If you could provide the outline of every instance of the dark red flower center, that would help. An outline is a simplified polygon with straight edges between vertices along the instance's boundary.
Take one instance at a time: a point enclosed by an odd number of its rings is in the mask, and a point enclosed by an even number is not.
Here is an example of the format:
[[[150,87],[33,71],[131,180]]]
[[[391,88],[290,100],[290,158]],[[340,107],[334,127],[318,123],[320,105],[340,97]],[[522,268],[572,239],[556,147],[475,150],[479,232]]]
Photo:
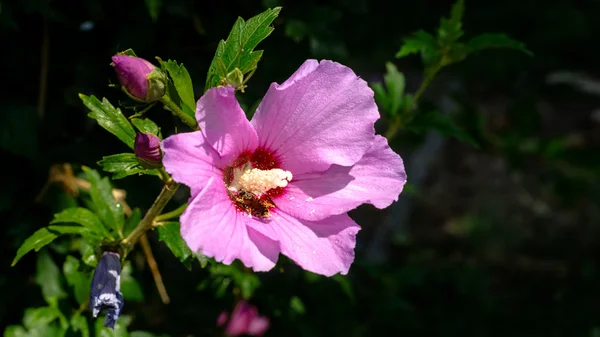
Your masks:
[[[225,168],[224,173],[224,181],[228,188],[228,193],[230,198],[238,210],[260,218],[267,218],[270,214],[269,210],[275,207],[272,198],[282,194],[284,187],[291,178],[291,173],[280,169],[280,160],[271,152],[263,148],[259,148],[252,152],[248,151],[241,153],[231,166]]]

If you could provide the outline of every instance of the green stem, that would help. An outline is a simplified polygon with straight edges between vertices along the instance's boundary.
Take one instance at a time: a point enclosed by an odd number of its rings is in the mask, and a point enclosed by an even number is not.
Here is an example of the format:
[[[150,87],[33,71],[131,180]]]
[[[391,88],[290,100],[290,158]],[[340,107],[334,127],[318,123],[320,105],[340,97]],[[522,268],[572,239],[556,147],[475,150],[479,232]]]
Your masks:
[[[410,105],[407,105],[406,111],[403,115],[407,115],[406,113],[412,109],[415,109],[422,95],[431,83],[437,73],[441,68],[439,65],[425,71],[425,77],[423,81],[418,89],[415,93],[412,101]],[[400,117],[398,116],[391,122],[384,136],[387,138],[388,142],[395,137],[397,133],[401,128],[403,123]]]
[[[163,95],[160,100],[163,104],[171,110],[173,114],[180,118],[183,122],[189,126],[194,130],[198,128],[197,122],[196,122],[195,118],[187,114],[176,104],[172,101],[168,95]]]
[[[157,216],[155,219],[156,222],[160,222],[171,219],[177,217],[183,213],[187,207],[189,203],[185,203],[174,210]]]
[[[162,167],[158,169],[159,175],[161,180],[165,182],[168,182],[170,178],[170,175],[165,171],[164,167]]]
[[[121,245],[125,246],[125,251],[128,252],[142,235],[153,227],[156,218],[162,211],[166,205],[176,192],[179,186],[180,185],[171,179],[166,183],[153,204],[138,225],[126,238],[121,241]]]

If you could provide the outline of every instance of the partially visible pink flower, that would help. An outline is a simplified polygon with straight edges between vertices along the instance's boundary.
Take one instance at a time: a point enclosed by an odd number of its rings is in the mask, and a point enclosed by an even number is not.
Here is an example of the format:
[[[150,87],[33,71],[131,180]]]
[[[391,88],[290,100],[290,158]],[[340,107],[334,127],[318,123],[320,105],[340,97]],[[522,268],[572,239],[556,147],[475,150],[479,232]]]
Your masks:
[[[261,336],[267,331],[270,325],[268,317],[260,316],[256,308],[248,303],[242,300],[236,306],[231,314],[231,316],[228,321],[228,315],[224,312],[219,315],[217,322],[217,326],[223,326],[226,322],[225,332],[227,335],[232,337],[242,335]]]
[[[355,237],[360,227],[345,213],[366,202],[380,208],[388,207],[398,196],[407,180],[402,159],[390,149],[385,138],[374,134],[374,123],[379,117],[372,90],[348,68],[335,62],[308,60],[283,84],[272,83],[250,123],[237,102],[232,86],[210,89],[197,103],[196,117],[201,131],[173,135],[163,141],[164,158],[162,163],[175,180],[191,188],[190,204],[181,217],[181,234],[191,249],[227,264],[237,258],[256,271],[266,271],[274,267],[280,252],[307,270],[329,276],[339,273],[346,274],[354,258]]]
[[[217,326],[222,326],[227,322],[228,318],[228,314],[227,312],[223,312],[218,316],[217,321]]]

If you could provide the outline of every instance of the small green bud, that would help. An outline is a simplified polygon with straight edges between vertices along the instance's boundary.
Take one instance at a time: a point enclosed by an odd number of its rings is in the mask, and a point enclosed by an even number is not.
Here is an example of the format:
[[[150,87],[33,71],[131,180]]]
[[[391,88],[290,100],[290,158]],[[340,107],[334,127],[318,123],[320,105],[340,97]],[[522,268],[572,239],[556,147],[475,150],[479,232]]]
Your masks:
[[[233,71],[229,72],[224,80],[224,85],[230,85],[236,89],[241,91],[244,92],[244,88],[247,87],[243,85],[244,81],[244,76],[240,69],[236,67]]]

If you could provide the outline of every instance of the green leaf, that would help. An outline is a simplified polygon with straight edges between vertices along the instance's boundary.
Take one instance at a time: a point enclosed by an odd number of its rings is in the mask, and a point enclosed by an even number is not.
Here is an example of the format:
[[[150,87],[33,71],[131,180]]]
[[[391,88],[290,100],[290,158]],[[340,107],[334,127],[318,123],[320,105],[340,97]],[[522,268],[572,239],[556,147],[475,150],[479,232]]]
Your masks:
[[[8,326],[4,331],[4,337],[29,337],[31,336],[24,327],[17,325],[11,325],[13,326]]]
[[[151,17],[153,22],[156,22],[158,18],[161,9],[163,5],[162,0],[145,0],[145,4],[150,16]]]
[[[370,86],[374,92],[375,100],[378,105],[384,110],[388,113],[388,105],[389,105],[387,93],[382,83],[378,82],[374,82],[376,83],[371,83]]]
[[[114,198],[112,192],[112,188],[107,177],[101,179],[97,171],[91,169],[86,167],[82,167],[91,185],[89,192],[97,214],[105,226],[117,232],[121,236],[124,223],[124,212],[123,208]]]
[[[305,313],[305,307],[302,301],[299,297],[295,296],[292,296],[290,299],[290,309],[291,309],[296,313],[301,315]]]
[[[270,35],[274,28],[270,26],[280,12],[281,7],[277,7],[272,9],[268,9],[264,12],[250,19],[246,22],[241,17],[237,19],[227,39],[219,42],[215,56],[212,61],[208,72],[205,87],[205,91],[211,88],[218,86],[228,73],[232,71],[236,68],[240,69],[244,75],[256,69],[258,62],[262,55],[262,51],[254,51],[254,48],[263,40]]]
[[[102,167],[103,170],[107,172],[113,173],[112,179],[118,179],[137,174],[159,175],[158,170],[154,169],[149,170],[142,167],[133,153],[123,153],[103,157],[97,164]]]
[[[76,208],[70,208],[63,211],[59,213],[54,215],[54,219],[49,224],[64,223],[75,223],[80,225],[88,229],[92,232],[97,234],[103,236],[111,237],[110,233],[102,223],[99,217],[89,210],[85,208],[78,207]]]
[[[142,302],[144,299],[144,293],[140,285],[135,278],[132,277],[132,268],[130,263],[126,263],[123,267],[121,274],[121,290],[123,294],[124,300],[129,301]]]
[[[434,36],[422,30],[419,30],[413,34],[413,36],[404,40],[404,44],[394,57],[401,58],[413,54],[418,54],[420,53],[424,63],[428,65],[435,63],[440,57],[439,48],[438,43]]]
[[[204,255],[199,251],[199,252],[194,255],[196,255],[196,259],[199,261],[201,268],[205,268],[208,264],[209,260],[209,258]]]
[[[43,296],[47,303],[51,304],[51,306],[56,306],[58,302],[58,299],[66,297],[66,293],[62,288],[60,278],[61,274],[58,268],[47,251],[41,251],[38,255],[36,270],[36,282],[42,289]],[[26,322],[25,325],[27,327]]]
[[[67,256],[65,263],[63,265],[63,272],[68,283],[73,289],[76,301],[80,304],[84,303],[89,295],[91,280],[91,274],[83,272],[79,270],[80,264],[79,260],[71,256]]]
[[[128,236],[137,226],[141,220],[141,212],[139,208],[134,208],[136,209],[133,209],[132,213],[127,219],[125,225],[123,229],[123,234],[124,236]]]
[[[160,61],[162,66],[169,74],[172,80],[176,90],[183,104],[188,109],[182,109],[189,115],[195,118],[195,103],[193,86],[191,78],[187,70],[183,64],[177,64],[177,62],[173,60],[169,60],[167,61]]]
[[[162,225],[157,227],[158,235],[159,240],[164,242],[167,246],[178,259],[182,262],[186,262],[193,254],[181,236],[180,231],[180,222],[166,222]]]
[[[462,19],[464,12],[464,0],[459,0],[452,6],[450,18],[442,18],[440,21],[440,26],[438,30],[438,38],[443,44],[448,46],[457,41],[463,35],[462,24]]]
[[[37,231],[31,236],[25,240],[23,244],[19,248],[15,257],[11,265],[14,266],[24,255],[32,250],[38,251],[42,248],[50,243],[59,236],[63,234],[78,234],[87,237],[91,236],[91,232],[86,228],[78,226],[47,226],[49,227],[42,228]]]
[[[533,53],[525,47],[524,43],[514,40],[508,36],[504,34],[488,33],[484,33],[476,36],[467,42],[467,47],[470,52],[476,52],[492,48],[506,48],[515,49],[525,53],[530,56],[533,56]]]
[[[384,76],[384,80],[388,91],[389,103],[389,111],[392,115],[396,115],[399,111],[402,103],[402,98],[404,93],[405,85],[405,78],[403,74],[397,70],[394,64],[387,62],[386,64],[387,72]]]
[[[135,118],[131,119],[131,121],[138,130],[143,133],[147,134],[151,134],[156,136],[162,139],[162,136],[160,132],[160,129],[156,123],[155,123],[151,120],[147,118]]]
[[[95,326],[94,328],[95,332],[94,336],[99,337],[130,337],[127,331],[127,327],[131,322],[131,317],[123,315],[122,314],[117,321],[113,329],[108,328],[103,326],[103,323],[105,319],[105,316],[100,316],[95,319]]]
[[[71,329],[75,332],[80,332],[81,337],[89,337],[90,335],[88,323],[86,317],[83,316],[79,313],[77,313],[71,318],[70,323]]]
[[[86,242],[82,242],[80,250],[81,258],[82,262],[88,266],[95,268],[98,262],[97,258],[96,253],[95,247],[91,244],[89,242],[85,241]]]
[[[29,330],[33,329],[37,327],[45,327],[54,321],[62,316],[58,308],[54,307],[42,307],[38,308],[30,308],[26,309],[23,320],[23,326]]]
[[[15,257],[11,265],[13,266],[27,253],[32,250],[38,251],[45,246],[50,243],[60,235],[52,232],[47,228],[41,228],[28,238],[25,241],[19,248]]]
[[[375,99],[381,108],[391,116],[395,116],[404,108],[405,104],[403,103],[404,99],[405,79],[404,75],[398,71],[395,65],[388,61],[386,64],[387,71],[384,77],[385,87],[380,83],[374,83],[370,85],[375,94]]]
[[[80,99],[82,100],[84,104],[90,111],[87,116],[97,120],[100,126],[116,136],[131,148],[133,149],[135,135],[135,131],[125,116],[124,116],[119,108],[115,108],[105,97],[101,103],[95,96],[87,96],[83,94],[79,94]]]

